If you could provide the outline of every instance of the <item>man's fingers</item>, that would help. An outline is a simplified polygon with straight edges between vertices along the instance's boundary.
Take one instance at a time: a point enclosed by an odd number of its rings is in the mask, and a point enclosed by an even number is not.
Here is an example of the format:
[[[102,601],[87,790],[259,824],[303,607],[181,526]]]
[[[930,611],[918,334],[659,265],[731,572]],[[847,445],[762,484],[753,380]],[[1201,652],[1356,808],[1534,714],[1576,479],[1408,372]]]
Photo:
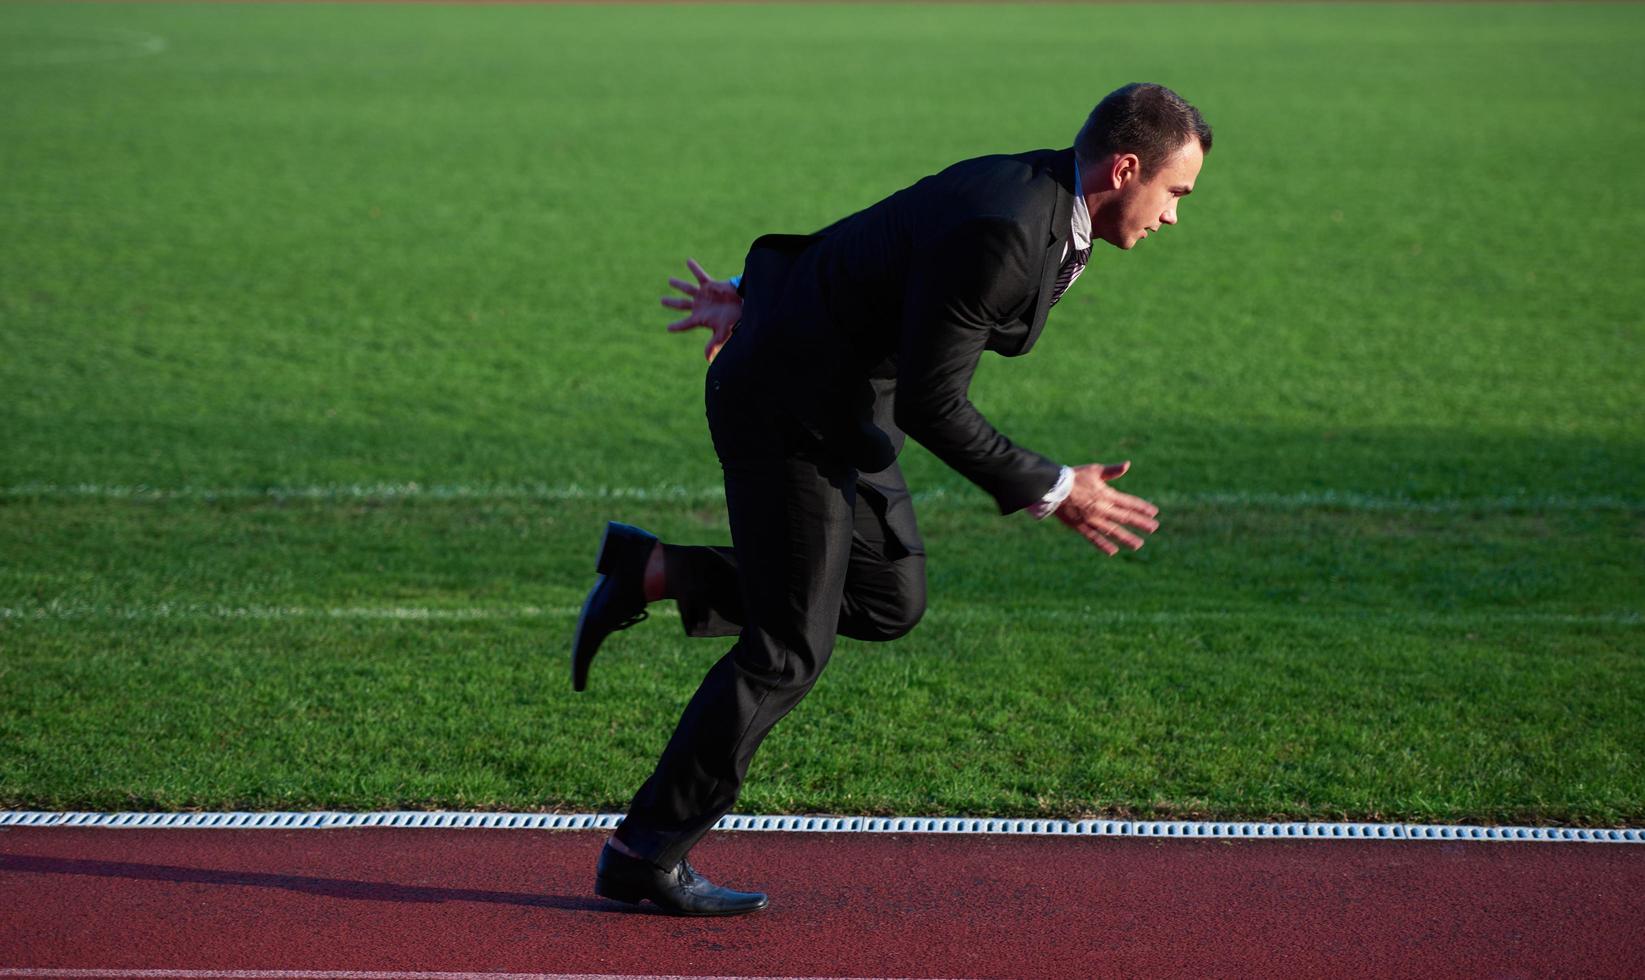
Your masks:
[[[663,306],[676,309],[687,310],[693,309],[693,301],[680,297],[665,296],[660,299]]]
[[[1116,524],[1094,521],[1082,526],[1081,531],[1085,536],[1100,548],[1110,555],[1117,554],[1118,546],[1113,543],[1118,542],[1134,551],[1140,549],[1144,543],[1142,539]]]
[[[1077,506],[1077,520],[1094,523],[1109,522],[1127,525],[1151,532],[1158,529],[1159,523],[1154,518],[1158,513],[1157,508],[1137,498],[1115,493],[1105,488],[1099,488],[1091,496],[1065,503],[1066,506]]]
[[[1159,525],[1152,520],[1136,515],[1131,515],[1112,512],[1104,516],[1105,521],[1110,522],[1116,527],[1128,527],[1133,528],[1143,533],[1153,533],[1158,531]]]
[[[711,363],[733,333],[732,329],[716,327],[712,329],[711,337],[705,349],[705,358]]]
[[[1108,526],[1099,526],[1098,531],[1104,535],[1128,546],[1133,550],[1138,550],[1144,545],[1142,539],[1131,533],[1121,526],[1116,524]]]
[[[1111,481],[1117,479],[1125,474],[1129,470],[1130,462],[1128,460],[1119,464],[1113,464],[1105,465],[1101,471],[1101,478],[1105,481]]]
[[[1086,526],[1081,526],[1078,530],[1087,540],[1110,556],[1116,555],[1118,550],[1116,546],[1094,530]]]
[[[693,258],[686,258],[687,266],[697,279],[699,284],[706,284],[712,279]]]
[[[689,295],[695,297],[699,291],[698,286],[694,285],[676,277],[669,277],[669,284],[673,286]]]
[[[667,330],[670,332],[680,332],[696,326],[701,326],[705,325],[688,316],[668,325]]]
[[[1149,533],[1157,531],[1160,524],[1144,513],[1120,507],[1109,508],[1104,517],[1118,524],[1130,526]]]
[[[1112,498],[1115,502],[1129,510],[1144,514],[1151,517],[1158,514],[1158,508],[1144,499],[1121,493],[1114,492]]]
[[[1097,513],[1087,512],[1068,522],[1083,536],[1112,555],[1118,551],[1112,542],[1118,541],[1132,550],[1139,550],[1145,543],[1143,539],[1126,528],[1127,524],[1144,531],[1158,529],[1156,524],[1152,529],[1146,525],[1155,523],[1145,518],[1137,517],[1133,520],[1127,515],[1110,512]]]

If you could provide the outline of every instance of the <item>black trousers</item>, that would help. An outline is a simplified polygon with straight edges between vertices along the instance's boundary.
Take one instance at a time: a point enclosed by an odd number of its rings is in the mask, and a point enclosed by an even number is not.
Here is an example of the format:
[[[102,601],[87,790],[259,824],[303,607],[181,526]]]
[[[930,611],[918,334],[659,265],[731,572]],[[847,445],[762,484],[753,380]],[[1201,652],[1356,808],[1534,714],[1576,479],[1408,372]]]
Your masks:
[[[688,570],[679,603],[685,631],[696,636],[737,635],[733,647],[713,666],[689,702],[652,775],[638,791],[615,837],[662,869],[672,868],[735,803],[754,753],[773,726],[807,694],[826,665],[838,634],[866,640],[891,640],[913,629],[925,607],[924,557],[901,474],[896,466],[873,474],[860,474],[760,398],[753,366],[735,334],[708,371],[706,399],[710,429],[722,465],[733,547],[688,547],[675,552]]]

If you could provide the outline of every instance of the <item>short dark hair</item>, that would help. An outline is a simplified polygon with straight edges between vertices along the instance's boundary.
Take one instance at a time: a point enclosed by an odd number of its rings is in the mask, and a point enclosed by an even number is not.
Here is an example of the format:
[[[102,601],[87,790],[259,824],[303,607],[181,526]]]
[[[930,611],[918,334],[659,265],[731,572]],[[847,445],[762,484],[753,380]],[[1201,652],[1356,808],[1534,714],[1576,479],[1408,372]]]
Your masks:
[[[1132,83],[1118,89],[1106,96],[1095,106],[1076,138],[1075,149],[1081,160],[1096,161],[1112,153],[1136,153],[1145,179],[1151,178],[1190,137],[1197,137],[1203,153],[1208,154],[1212,146],[1212,131],[1198,110],[1167,87],[1150,83]]]

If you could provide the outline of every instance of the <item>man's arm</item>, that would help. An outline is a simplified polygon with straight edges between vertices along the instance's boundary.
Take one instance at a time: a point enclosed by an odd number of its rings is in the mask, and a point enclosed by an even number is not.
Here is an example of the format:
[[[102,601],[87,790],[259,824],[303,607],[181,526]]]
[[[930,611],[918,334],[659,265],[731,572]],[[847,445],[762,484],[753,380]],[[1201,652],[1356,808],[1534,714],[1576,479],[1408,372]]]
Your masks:
[[[924,267],[911,285],[903,326],[896,400],[898,425],[943,461],[994,496],[1004,514],[1025,507],[1038,519],[1055,512],[1060,520],[1110,556],[1122,545],[1135,551],[1144,542],[1126,527],[1148,532],[1157,531],[1157,508],[1142,499],[1115,491],[1107,484],[1125,474],[1130,464],[1064,467],[1018,446],[994,429],[969,401],[968,387],[992,327],[1022,313],[1033,297],[1020,295],[1020,283],[1035,281],[1035,255],[1019,227],[1004,219],[983,219],[962,227],[931,253],[932,263]]]
[[[895,407],[897,425],[941,460],[994,497],[1002,513],[1010,513],[1043,500],[1060,478],[1062,467],[1050,459],[1018,446],[996,430],[968,399],[969,384],[994,326],[1025,310],[1033,295],[1023,293],[1021,283],[1037,281],[1038,271],[1026,234],[1013,220],[987,216],[964,223],[917,257],[906,295],[898,354],[898,375]]]

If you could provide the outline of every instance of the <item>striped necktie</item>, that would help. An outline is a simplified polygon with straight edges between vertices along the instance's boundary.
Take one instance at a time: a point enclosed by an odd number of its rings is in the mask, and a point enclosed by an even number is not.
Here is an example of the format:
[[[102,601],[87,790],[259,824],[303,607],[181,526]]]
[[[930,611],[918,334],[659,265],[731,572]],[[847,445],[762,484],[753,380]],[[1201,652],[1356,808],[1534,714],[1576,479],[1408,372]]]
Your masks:
[[[1055,305],[1072,282],[1083,268],[1088,260],[1091,250],[1089,246],[1085,248],[1073,251],[1059,272],[1054,288],[1051,305]]]

